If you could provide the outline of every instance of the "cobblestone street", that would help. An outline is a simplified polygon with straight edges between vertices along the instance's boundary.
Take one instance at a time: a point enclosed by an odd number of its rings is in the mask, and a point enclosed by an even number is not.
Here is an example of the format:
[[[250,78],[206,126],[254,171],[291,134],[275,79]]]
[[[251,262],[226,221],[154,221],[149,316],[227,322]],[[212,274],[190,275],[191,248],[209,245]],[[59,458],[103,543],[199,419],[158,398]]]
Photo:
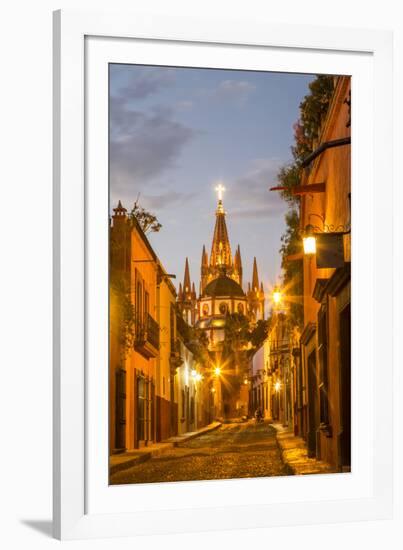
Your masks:
[[[287,475],[276,441],[275,429],[267,423],[256,424],[252,422],[240,424],[225,424],[219,429],[182,444],[166,452],[161,456],[153,458],[143,464],[139,464],[111,476],[111,484],[122,484],[217,479],[271,476]]]

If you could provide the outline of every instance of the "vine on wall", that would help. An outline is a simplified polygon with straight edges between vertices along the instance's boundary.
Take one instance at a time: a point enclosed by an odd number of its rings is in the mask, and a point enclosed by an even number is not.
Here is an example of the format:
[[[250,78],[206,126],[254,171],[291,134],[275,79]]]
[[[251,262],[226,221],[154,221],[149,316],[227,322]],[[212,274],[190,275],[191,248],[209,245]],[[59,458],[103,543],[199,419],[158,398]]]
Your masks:
[[[293,194],[293,189],[300,184],[302,170],[301,165],[303,161],[316,147],[320,134],[321,128],[327,113],[334,89],[334,76],[318,75],[309,85],[309,91],[300,104],[300,118],[294,125],[294,144],[291,148],[293,158],[292,162],[282,167],[278,174],[279,185],[285,188],[281,192],[282,198],[287,201],[289,208],[285,217],[286,229],[281,238],[281,247],[279,251],[282,259],[283,283],[287,290],[287,294],[295,297],[290,303],[290,317],[291,324],[303,327],[303,306],[301,297],[303,293],[303,280],[302,261],[288,261],[287,256],[301,252],[301,241],[299,232],[300,218],[300,197]]]

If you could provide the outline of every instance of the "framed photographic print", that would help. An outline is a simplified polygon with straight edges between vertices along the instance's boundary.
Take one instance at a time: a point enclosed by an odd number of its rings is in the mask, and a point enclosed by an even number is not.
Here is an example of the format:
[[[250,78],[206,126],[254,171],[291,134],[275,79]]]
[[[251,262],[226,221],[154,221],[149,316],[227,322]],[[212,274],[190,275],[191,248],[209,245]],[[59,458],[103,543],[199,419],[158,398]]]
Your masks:
[[[387,32],[275,26],[263,21],[232,21],[154,18],[124,13],[92,14],[55,12],[54,77],[55,145],[54,164],[55,254],[54,499],[55,537],[66,538],[162,533],[386,518],[392,511],[391,427],[392,415],[392,348],[383,344],[390,338],[392,287],[385,284],[381,266],[391,264],[391,36]]]

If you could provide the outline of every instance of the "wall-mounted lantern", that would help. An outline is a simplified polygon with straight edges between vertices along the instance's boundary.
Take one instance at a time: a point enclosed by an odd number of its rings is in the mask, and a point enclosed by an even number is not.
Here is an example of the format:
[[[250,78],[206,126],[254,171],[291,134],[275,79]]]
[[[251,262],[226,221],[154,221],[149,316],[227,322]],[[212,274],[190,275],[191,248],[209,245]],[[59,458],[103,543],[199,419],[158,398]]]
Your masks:
[[[309,257],[316,256],[316,264],[317,268],[338,268],[343,267],[345,263],[344,252],[344,235],[350,234],[351,230],[341,226],[336,227],[324,225],[324,230],[309,224],[306,227],[302,235],[304,255]]]

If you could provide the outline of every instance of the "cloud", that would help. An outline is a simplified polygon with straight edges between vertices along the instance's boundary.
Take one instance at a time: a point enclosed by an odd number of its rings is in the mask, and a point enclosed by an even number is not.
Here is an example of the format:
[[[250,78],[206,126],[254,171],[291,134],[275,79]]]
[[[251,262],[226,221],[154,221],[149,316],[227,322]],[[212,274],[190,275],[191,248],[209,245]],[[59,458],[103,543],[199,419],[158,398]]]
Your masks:
[[[110,104],[110,181],[112,192],[112,198],[118,198],[134,200],[138,192],[142,190],[151,182],[174,166],[183,149],[195,135],[194,130],[175,120],[171,109],[165,108],[154,108],[148,112],[141,112],[130,109],[125,100],[118,97],[112,97]]]
[[[193,108],[193,101],[189,100],[181,100],[176,103],[176,108],[180,111],[187,111]]]
[[[219,83],[218,92],[226,95],[230,95],[235,94],[237,95],[242,94],[240,95],[248,94],[252,92],[256,89],[256,86],[247,81],[229,80],[225,80]]]
[[[235,181],[230,190],[231,199],[241,206],[231,211],[231,217],[240,219],[275,218],[282,217],[287,209],[287,205],[277,192],[269,192],[269,188],[277,181],[277,174],[282,163],[279,159],[255,159],[251,164],[250,170]]]
[[[220,82],[216,88],[212,90],[205,90],[204,94],[212,98],[222,101],[231,101],[240,104],[244,104],[252,93],[256,90],[256,86],[248,81],[242,80],[235,80],[227,79]]]
[[[182,204],[192,199],[197,193],[182,193],[174,191],[169,190],[157,195],[141,195],[139,202],[145,207],[151,209],[161,210],[167,207],[178,206],[176,205]]]
[[[134,99],[138,100],[147,98],[151,95],[158,93],[162,89],[168,87],[174,83],[175,79],[175,70],[170,68],[150,67],[136,67],[136,71],[131,72],[128,82],[118,90],[118,96],[125,99],[127,101]]]

